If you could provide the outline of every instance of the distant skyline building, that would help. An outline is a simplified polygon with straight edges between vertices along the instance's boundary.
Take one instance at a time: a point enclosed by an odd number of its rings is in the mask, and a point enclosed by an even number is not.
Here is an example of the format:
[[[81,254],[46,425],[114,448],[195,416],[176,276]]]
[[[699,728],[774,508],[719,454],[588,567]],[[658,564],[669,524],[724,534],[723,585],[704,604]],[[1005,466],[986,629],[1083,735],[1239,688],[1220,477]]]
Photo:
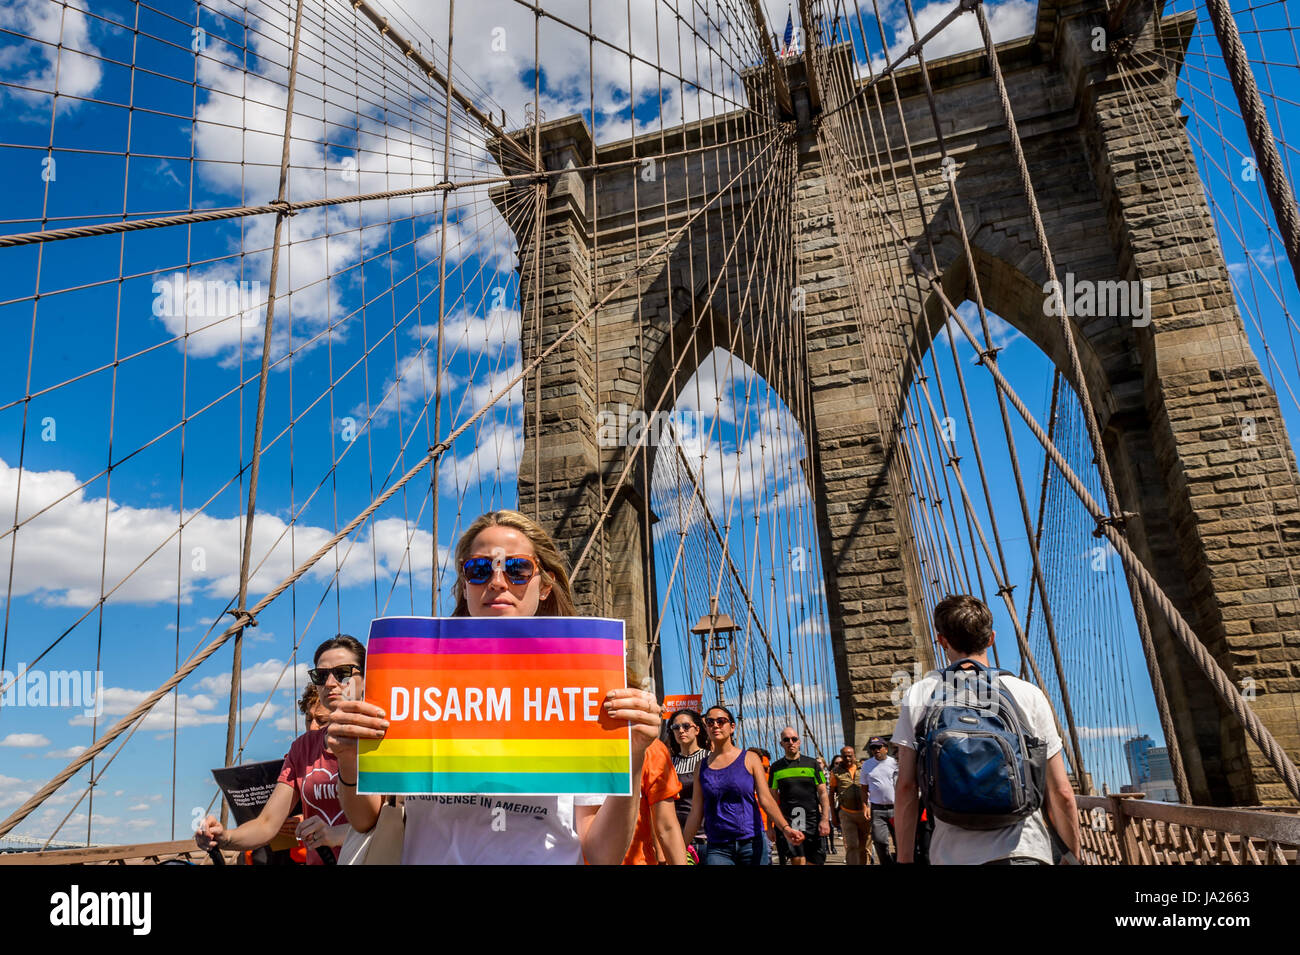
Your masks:
[[[1179,802],[1174,781],[1167,747],[1157,746],[1149,736],[1132,737],[1123,744],[1132,782],[1130,786],[1122,787],[1122,791],[1143,792],[1148,799],[1171,802]]]
[[[1172,771],[1167,747],[1150,747],[1146,753],[1146,757],[1148,770],[1147,775],[1147,780],[1172,780]]]
[[[1135,791],[1142,791],[1142,785],[1151,775],[1148,754],[1155,746],[1155,742],[1145,733],[1142,737],[1132,737],[1124,743],[1123,747],[1130,774],[1130,781]]]

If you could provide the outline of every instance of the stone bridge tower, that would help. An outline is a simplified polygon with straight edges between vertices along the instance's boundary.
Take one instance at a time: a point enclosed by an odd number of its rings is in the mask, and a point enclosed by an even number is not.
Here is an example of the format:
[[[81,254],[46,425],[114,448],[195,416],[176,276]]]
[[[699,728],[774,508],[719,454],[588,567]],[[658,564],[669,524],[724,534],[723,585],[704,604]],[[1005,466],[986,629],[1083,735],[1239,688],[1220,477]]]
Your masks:
[[[528,268],[520,273],[525,302],[540,294],[540,330],[526,305],[522,336],[525,358],[570,333],[525,388],[525,447],[518,476],[520,509],[537,514],[575,560],[606,510],[604,540],[592,548],[577,588],[584,610],[622,617],[642,648],[654,627],[655,603],[647,486],[653,449],[615,492],[628,449],[599,447],[597,416],[622,404],[650,411],[658,397],[696,371],[693,357],[674,365],[687,341],[704,357],[719,343],[760,372],[792,410],[810,407],[814,433],[807,436],[844,731],[859,747],[871,733],[893,731],[892,672],[930,663],[921,589],[903,556],[911,546],[905,501],[895,500],[884,474],[891,441],[880,430],[873,387],[865,367],[842,238],[850,224],[836,221],[829,197],[835,187],[819,147],[817,106],[798,63],[788,66],[797,119],[786,182],[785,238],[774,255],[767,233],[772,223],[745,217],[780,151],[745,112],[594,148],[579,116],[543,123],[539,131],[546,168],[573,171],[551,179],[541,234],[520,228],[521,262],[541,242],[540,289]],[[1179,113],[1173,61],[1118,61],[1090,42],[1107,15],[1100,0],[1041,0],[1035,35],[1001,44],[998,51],[1058,270],[1081,280],[1150,282],[1153,320],[1143,328],[1111,317],[1077,321],[1076,338],[1133,546],[1232,681],[1255,690],[1254,708],[1294,759],[1300,757],[1300,481],[1276,399],[1251,352]],[[1019,186],[994,85],[983,51],[953,56],[928,64],[986,305],[1026,335],[1063,370],[1069,368],[1054,319],[1043,313],[1045,272]],[[1241,805],[1287,800],[1285,789],[1154,608],[1147,607],[1195,803]],[[914,66],[897,73],[898,90],[930,216],[908,209],[909,240],[922,225],[935,245],[947,295],[958,304],[972,293],[919,70]],[[1133,2],[1125,26],[1139,48],[1156,40],[1177,59],[1192,28],[1187,15],[1160,20],[1151,2]],[[765,322],[802,320],[801,353],[783,355],[763,346]],[[937,303],[899,293],[902,312],[938,330],[944,320]],[[634,282],[627,275],[712,199],[712,207]],[[766,274],[790,275],[806,295],[802,316],[789,316],[789,288],[773,287]],[[640,177],[644,158],[696,149],[691,159],[664,159],[653,182]],[[537,401],[543,440],[538,444],[532,409]]]

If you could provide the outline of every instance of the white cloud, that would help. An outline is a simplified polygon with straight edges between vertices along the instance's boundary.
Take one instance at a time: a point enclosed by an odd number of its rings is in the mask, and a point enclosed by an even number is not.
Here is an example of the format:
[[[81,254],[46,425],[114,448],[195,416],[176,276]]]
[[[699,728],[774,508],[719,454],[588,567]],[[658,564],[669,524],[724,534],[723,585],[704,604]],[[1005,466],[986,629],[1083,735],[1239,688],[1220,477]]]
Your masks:
[[[706,15],[688,5],[679,5],[681,23],[668,6],[638,2],[629,10],[601,3],[590,9],[596,33],[608,41],[590,49],[585,35],[548,19],[541,21],[545,88],[539,96],[542,116],[551,119],[585,112],[594,99],[596,136],[604,142],[630,134],[635,110],[638,133],[740,107],[745,97],[738,73],[754,59],[739,19]],[[291,199],[386,191],[495,176],[503,172],[487,152],[487,133],[460,111],[453,121],[450,168],[442,169],[443,133],[425,115],[441,115],[441,93],[417,81],[410,93],[399,82],[381,90],[364,78],[359,89],[348,44],[322,40],[320,18],[307,17],[302,26],[304,47],[321,52],[300,59],[289,158]],[[304,211],[290,219],[282,245],[279,295],[291,294],[296,333],[307,337],[356,306],[344,283],[326,277],[355,275],[362,258],[377,254],[390,237],[387,226],[411,215],[423,277],[445,248],[448,268],[511,270],[516,264],[515,239],[484,186],[462,186],[448,194],[444,242],[441,193]],[[230,5],[238,20],[247,19],[250,71],[236,46],[211,41],[199,61],[199,100],[195,118],[195,146],[202,185],[243,202],[266,202],[276,194],[283,132],[289,8],[254,1],[246,11]],[[484,3],[459,6],[456,19],[457,85],[495,117],[505,110],[507,128],[523,127],[533,103],[534,15],[516,4]],[[189,354],[233,363],[241,350],[260,346],[259,308],[247,329],[234,316],[203,332],[195,328],[221,315],[173,316],[165,323],[170,334],[192,333]],[[231,258],[191,271],[191,279],[257,278],[268,274],[273,217],[249,219]],[[436,60],[449,32],[445,18],[431,9],[379,5],[385,14]],[[588,0],[547,0],[547,10],[574,24],[586,24]],[[387,69],[400,73],[401,56],[361,19],[364,43],[387,49]],[[279,329],[272,353],[281,355],[291,344]],[[617,48],[626,47],[650,62],[631,58]],[[398,118],[409,109],[417,121]],[[400,225],[402,242],[411,231]]]
[[[11,733],[0,740],[0,747],[13,748],[30,748],[41,747],[50,745],[50,740],[41,734],[31,733]]]
[[[676,408],[694,413],[703,421],[716,418],[731,424],[736,424],[743,409],[744,396],[748,388],[752,396],[751,380],[758,378],[753,369],[739,358],[721,347],[715,347],[712,352],[702,358],[694,375],[678,392]]]
[[[1083,739],[1097,739],[1117,737],[1127,737],[1135,735],[1138,731],[1138,727],[1134,725],[1091,727],[1077,725],[1078,736]]]
[[[441,379],[444,413],[450,412],[452,421],[464,420],[481,409],[521,371],[522,365],[516,354],[519,342],[520,317],[517,309],[502,307],[481,316],[461,310],[451,313],[444,321],[443,369]],[[407,335],[420,343],[419,348],[401,360],[397,374],[386,379],[381,402],[370,413],[376,428],[385,424],[401,409],[408,422],[423,409],[432,420],[431,404],[435,395],[435,367],[437,360],[437,324],[412,326]],[[520,380],[493,407],[507,414],[522,405],[523,385]],[[467,377],[456,376],[448,369],[460,355],[472,363]],[[352,412],[363,421],[367,414],[366,405],[360,403]]]
[[[409,423],[428,405],[432,405],[436,387],[435,367],[437,355],[436,346],[419,349],[402,359],[395,375],[389,376],[383,387],[383,396],[378,405],[369,409],[361,402],[351,410],[359,430],[368,415],[374,427],[382,427],[400,411],[405,423]],[[441,381],[444,408],[460,381],[444,364]],[[432,420],[433,412],[431,408],[424,413]]]
[[[490,204],[483,190],[468,189],[464,194],[458,194],[458,208],[449,207],[445,236],[438,216],[417,243],[417,249],[426,260],[438,261],[445,242],[447,267],[451,269],[474,257],[486,267],[500,271],[512,269],[517,265],[517,242],[509,231],[495,206]]]
[[[193,695],[172,693],[163,697],[138,724],[142,730],[170,733],[174,725],[179,728],[207,725],[226,725],[228,717],[228,701],[201,694]],[[131,711],[153,691],[106,686],[102,691],[105,715],[121,716]],[[238,715],[246,723],[258,718],[274,718],[282,708],[276,703],[267,703],[264,710],[261,701],[245,706]],[[73,726],[91,725],[91,718],[78,714],[68,721]],[[173,715],[173,704],[177,711]]]
[[[494,367],[478,375],[465,393],[457,410],[457,419],[464,419],[486,406],[493,396],[504,390],[513,379],[520,375],[522,363],[517,359],[503,367]],[[523,381],[521,377],[493,406],[494,411],[500,410],[508,415],[512,410],[522,408],[523,396]],[[522,441],[522,428],[519,428],[520,437]]]
[[[1037,7],[1037,0],[1003,0],[997,3],[985,3],[985,14],[995,43],[1030,35],[1034,32]],[[984,44],[976,17],[965,13],[956,19],[924,46],[924,53],[927,63],[953,54],[981,48]],[[872,58],[873,69],[879,70],[902,54],[913,42],[905,6],[896,1],[881,4],[886,36],[893,36],[887,57],[878,56],[879,34],[873,25],[868,28],[868,40],[877,52]],[[914,8],[918,34],[923,37],[953,9],[953,0],[932,0],[927,4]],[[870,4],[860,4],[865,21],[874,16]],[[915,65],[915,57],[909,57],[902,65]]]
[[[48,604],[82,607],[95,605],[100,593],[100,559],[104,545],[105,499],[90,496],[71,471],[27,471],[23,475],[19,522],[48,507],[18,531],[15,543],[12,593],[17,596],[31,595]],[[136,603],[175,602],[177,587],[177,510],[166,507],[134,507],[114,500],[108,511],[106,590],[121,584],[110,600]],[[220,596],[237,592],[244,516],[219,517],[191,512],[183,534],[181,601],[188,603],[196,592]],[[408,526],[401,517],[384,518],[359,531],[354,545],[345,540],[336,550],[343,562],[339,581],[342,587],[373,583],[374,575],[370,552],[373,544],[380,577],[394,575],[406,555],[406,536],[411,533],[414,571],[429,567],[430,533]],[[272,513],[261,513],[254,525],[253,564],[265,560],[250,578],[250,592],[265,591],[293,571],[287,523]],[[327,528],[298,523],[293,535],[298,560],[318,549],[333,535]],[[13,513],[19,471],[0,460],[0,513]],[[334,558],[327,554],[308,575],[318,581],[327,581],[334,572]],[[96,559],[69,559],[94,554]]]
[[[130,806],[127,811],[134,812],[138,812],[149,811],[152,807],[146,802]]]
[[[820,616],[807,616],[795,628],[794,637],[806,637],[823,638],[829,636],[829,629],[825,621]]]
[[[1276,252],[1270,243],[1266,243],[1254,250],[1247,249],[1245,253],[1246,261],[1230,262],[1227,267],[1233,279],[1240,283],[1248,277],[1252,264],[1259,274],[1263,274],[1265,270],[1272,268],[1278,261]]]
[[[1013,325],[986,308],[985,313],[988,320],[989,330],[995,348],[1004,349],[1023,336]],[[970,350],[970,342],[955,320],[950,317],[935,336],[935,344],[950,347],[954,339],[958,344],[958,351]],[[983,348],[984,339],[977,306],[973,301],[967,300],[957,307],[957,314]]]
[[[34,789],[30,788],[31,784],[17,778],[0,774],[0,809],[20,805],[33,795]]]
[[[33,40],[8,40],[0,55],[0,71],[6,78],[29,89],[4,88],[5,93],[16,97],[35,107],[48,104],[49,96],[39,91],[54,92],[56,75],[58,92],[65,97],[84,97],[94,93],[102,77],[99,50],[90,39],[90,23],[85,14],[85,0],[68,0],[67,4],[45,0],[8,0],[0,9],[0,27]],[[78,100],[64,100],[66,110],[78,106]]]
[[[288,711],[275,719],[272,725],[274,729],[284,732],[296,732],[303,724],[301,717],[292,711]]]
[[[719,349],[716,372],[712,355],[705,357],[692,380],[681,390],[673,416],[674,430],[685,424],[685,430],[661,433],[653,480],[655,487],[668,489],[664,499],[656,501],[661,520],[655,529],[658,535],[677,535],[680,522],[690,526],[706,518],[688,499],[697,497],[673,444],[674,434],[720,528],[730,519],[734,527],[742,512],[751,516],[758,505],[768,514],[790,516],[808,497],[802,463],[806,444],[797,420],[747,364]],[[739,447],[729,444],[733,438],[740,441]],[[745,388],[749,395],[746,408]]]
[[[476,445],[473,450],[449,460],[444,458],[439,473],[440,492],[445,495],[456,496],[470,486],[476,486],[481,482],[500,484],[510,481],[517,474],[519,461],[522,455],[524,442],[521,423],[489,418],[477,433]]]
[[[771,710],[774,718],[785,712],[793,712],[792,697],[805,712],[810,708],[826,702],[831,698],[828,691],[819,684],[807,685],[795,681],[788,692],[783,684],[777,683],[770,688],[762,687],[743,693],[739,709],[751,712],[756,708],[763,710]],[[736,700],[729,700],[727,705],[731,708],[737,708]]]
[[[445,337],[444,352],[446,358],[459,349],[472,353],[496,349],[512,349],[518,347],[520,337],[521,317],[517,307],[488,307],[483,315],[462,308],[452,311],[444,317],[443,326]],[[408,336],[436,350],[437,322],[433,321],[411,327]]]
[[[64,759],[72,759],[84,752],[88,747],[81,745],[74,745],[63,749],[49,751],[45,754],[47,758]],[[121,795],[120,791],[115,795]]]
[[[241,669],[241,691],[247,694],[265,696],[277,686],[283,692],[291,693],[295,684],[295,673],[280,660],[272,658]],[[196,689],[228,701],[230,688],[230,673],[225,672],[212,676],[206,677],[197,682]],[[299,663],[296,668],[296,685],[301,688],[308,682],[308,663]]]
[[[289,157],[288,197],[295,200],[426,187],[448,178],[461,181],[499,174],[486,149],[486,136],[461,116],[453,129],[452,168],[442,170],[442,133],[428,124],[429,103],[418,102],[428,89],[381,91],[364,81],[359,89],[348,50],[333,37],[324,42],[320,18],[307,17],[302,24],[303,46],[319,53],[300,58]],[[311,339],[330,323],[340,323],[331,336],[335,341],[348,336],[350,310],[358,307],[361,261],[379,255],[399,231],[401,243],[418,231],[416,250],[424,283],[441,247],[440,193],[301,211],[287,220],[281,236],[276,316],[293,315],[294,339],[289,339],[286,322],[277,320],[271,351],[277,357]],[[258,27],[248,32],[249,58],[231,45],[212,42],[198,61],[200,86],[194,137],[201,183],[217,195],[249,203],[266,203],[277,194],[284,122],[288,9],[254,1],[237,13]],[[448,196],[447,261],[453,269],[470,256],[504,270],[515,266],[514,239],[484,187],[459,188]],[[242,320],[232,310],[193,309],[160,316],[170,335],[189,334],[188,353],[194,358],[217,357],[227,366],[260,349],[267,287],[254,297]],[[269,273],[275,218],[260,216],[246,220],[228,258],[189,271],[190,281],[265,281]],[[421,121],[405,122],[396,117],[409,108]],[[392,46],[389,69],[402,61]],[[372,25],[361,19],[359,29],[374,35]]]

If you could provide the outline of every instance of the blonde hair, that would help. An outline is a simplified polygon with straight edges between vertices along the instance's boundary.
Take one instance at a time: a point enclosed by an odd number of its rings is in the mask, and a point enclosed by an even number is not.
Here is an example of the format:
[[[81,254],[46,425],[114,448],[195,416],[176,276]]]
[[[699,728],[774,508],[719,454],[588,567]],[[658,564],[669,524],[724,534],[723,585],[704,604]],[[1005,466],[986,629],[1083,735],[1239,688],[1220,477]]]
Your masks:
[[[542,583],[550,588],[548,596],[539,602],[536,616],[572,616],[576,614],[567,564],[551,537],[541,525],[519,512],[511,510],[499,510],[483,514],[472,523],[458,541],[455,553],[456,578],[454,589],[456,601],[452,616],[465,617],[470,615],[466,598],[463,565],[470,555],[473,542],[482,531],[493,526],[507,527],[520,532],[529,540],[538,561]]]

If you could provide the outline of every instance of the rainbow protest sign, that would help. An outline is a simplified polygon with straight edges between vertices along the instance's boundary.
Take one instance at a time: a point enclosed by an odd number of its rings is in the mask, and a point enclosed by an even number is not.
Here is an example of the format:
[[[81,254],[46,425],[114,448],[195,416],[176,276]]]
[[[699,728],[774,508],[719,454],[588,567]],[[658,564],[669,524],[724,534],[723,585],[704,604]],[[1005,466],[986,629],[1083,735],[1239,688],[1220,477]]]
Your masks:
[[[625,687],[623,621],[594,618],[444,618],[388,617],[372,621],[367,647],[365,699],[384,708],[391,724],[384,740],[360,742],[358,792],[369,794],[631,794],[629,724],[605,717],[603,703],[608,689]]]

